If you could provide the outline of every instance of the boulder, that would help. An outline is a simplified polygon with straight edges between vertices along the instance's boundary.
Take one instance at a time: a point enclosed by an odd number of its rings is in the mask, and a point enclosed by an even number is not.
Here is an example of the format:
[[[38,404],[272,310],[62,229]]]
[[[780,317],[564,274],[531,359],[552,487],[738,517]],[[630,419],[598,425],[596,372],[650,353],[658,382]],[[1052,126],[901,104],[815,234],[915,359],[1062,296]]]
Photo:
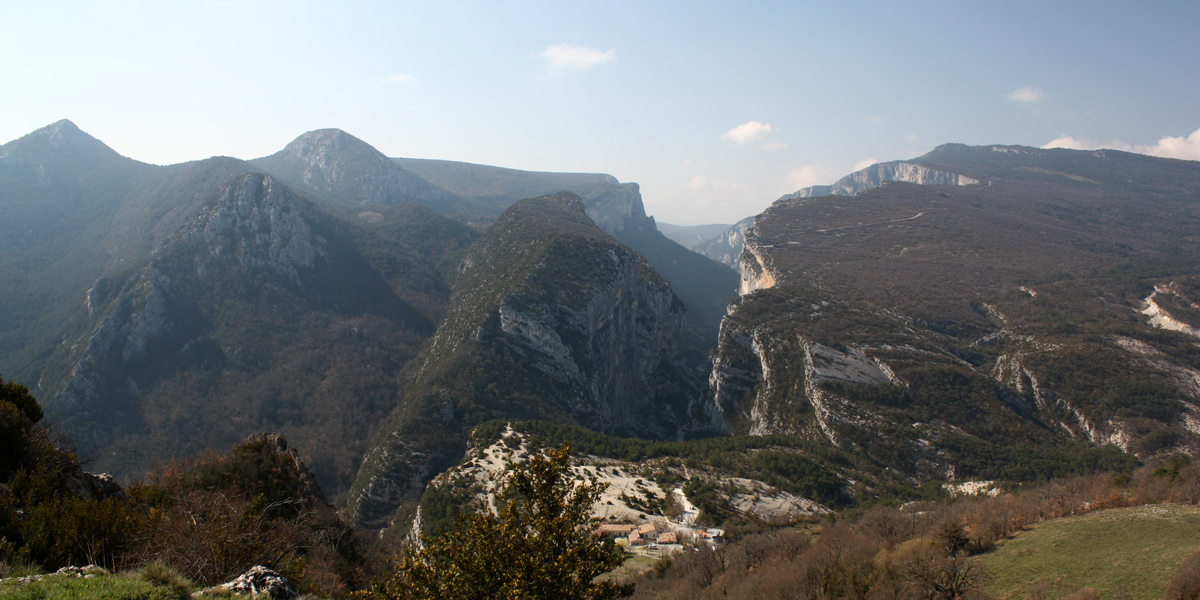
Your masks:
[[[200,598],[211,596],[227,595],[230,593],[249,594],[253,597],[257,598],[263,595],[273,600],[294,600],[297,596],[295,590],[284,576],[272,570],[262,566],[253,566],[246,573],[226,583],[197,592],[194,596]]]

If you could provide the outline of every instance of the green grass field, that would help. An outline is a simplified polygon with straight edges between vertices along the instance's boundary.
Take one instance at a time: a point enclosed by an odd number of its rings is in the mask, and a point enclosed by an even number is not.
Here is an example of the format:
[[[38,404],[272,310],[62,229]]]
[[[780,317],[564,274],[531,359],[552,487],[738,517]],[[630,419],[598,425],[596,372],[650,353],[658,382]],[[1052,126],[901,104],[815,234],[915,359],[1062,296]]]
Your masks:
[[[170,590],[147,582],[121,576],[104,575],[86,579],[56,576],[48,577],[40,581],[22,585],[10,584],[0,584],[0,600],[73,600],[83,598],[102,600],[175,600],[180,597]]]
[[[1152,505],[1103,511],[1038,524],[997,545],[995,550],[978,558],[993,576],[989,591],[1000,599],[1025,599],[1030,591],[1041,588],[1046,598],[1059,598],[1082,587],[1094,587],[1106,598],[1122,598],[1130,600],[1157,600],[1162,598],[1166,583],[1177,570],[1186,556],[1200,548],[1200,506]]]
[[[633,578],[654,568],[659,559],[642,555],[631,554],[626,556],[625,562],[618,568],[610,572],[597,577],[595,581],[605,581],[610,580],[619,582]]]

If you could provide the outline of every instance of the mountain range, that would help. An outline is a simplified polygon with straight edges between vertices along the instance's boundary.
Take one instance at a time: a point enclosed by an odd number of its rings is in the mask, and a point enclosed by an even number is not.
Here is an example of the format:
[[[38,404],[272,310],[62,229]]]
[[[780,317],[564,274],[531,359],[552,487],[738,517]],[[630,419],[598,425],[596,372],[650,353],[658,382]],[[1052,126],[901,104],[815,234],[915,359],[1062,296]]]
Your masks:
[[[662,461],[662,486],[683,480],[717,512],[719,502],[753,504],[752,497],[695,478],[754,474],[761,494],[833,503],[931,481],[990,480],[1029,481],[1197,447],[1200,442],[1200,205],[1200,163],[1123,153],[947,144],[915,159],[874,165],[831,184],[798,190],[712,239],[690,241],[703,256],[666,237],[644,209],[639,187],[603,174],[541,173],[449,161],[386,157],[364,141],[335,128],[305,133],[273,155],[248,161],[222,157],[162,167],[124,158],[66,120],[0,146],[0,374],[28,385],[96,467],[130,480],[164,460],[229,446],[259,430],[282,432],[306,459],[322,488],[361,526],[406,526],[437,491],[425,485],[447,469],[464,472],[475,453],[497,439],[479,434],[519,420],[526,436],[575,435],[596,453],[693,460],[690,466]]]
[[[682,301],[663,278],[654,280],[673,316],[670,345],[689,391],[699,390],[705,350],[713,345],[724,302],[736,291],[737,274],[664,238],[645,214],[636,184],[622,184],[608,175],[535,173],[460,163],[390,159],[346,132],[324,129],[302,135],[277,154],[248,162],[224,157],[162,167],[127,159],[64,120],[0,147],[0,369],[11,378],[27,381],[95,466],[130,478],[163,460],[230,445],[259,429],[284,432],[307,455],[323,487],[336,496],[350,487],[374,430],[403,398],[408,376],[445,315],[464,254],[485,226],[523,195],[572,187],[583,195],[581,219],[643,248],[679,286]],[[654,269],[631,253],[625,262],[645,277]],[[434,182],[402,166],[418,163]],[[597,228],[596,238],[613,239]]]

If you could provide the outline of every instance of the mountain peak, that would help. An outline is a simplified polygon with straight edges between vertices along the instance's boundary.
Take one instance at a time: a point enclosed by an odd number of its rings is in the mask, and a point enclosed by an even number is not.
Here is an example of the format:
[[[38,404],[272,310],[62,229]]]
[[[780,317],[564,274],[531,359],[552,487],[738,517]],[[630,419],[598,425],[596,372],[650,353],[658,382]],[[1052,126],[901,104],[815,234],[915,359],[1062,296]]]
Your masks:
[[[88,150],[100,150],[106,153],[121,156],[99,140],[83,131],[70,120],[63,119],[36,130],[1,147],[10,150],[15,150],[12,146],[29,148],[38,147],[44,151],[56,150],[66,147],[70,147]]]
[[[49,185],[52,180],[74,171],[109,167],[116,161],[135,162],[122,156],[107,145],[78,128],[73,122],[63,119],[0,146],[0,165],[22,171],[37,180],[39,185]]]
[[[339,204],[395,204],[403,202],[418,202],[443,211],[456,200],[454,196],[401,167],[368,143],[342,130],[329,128],[310,131],[299,136],[278,153],[251,161],[289,184],[318,195]]]
[[[81,131],[72,121],[66,119],[62,119],[48,126],[47,129],[52,131],[52,137],[64,140],[69,136],[84,135],[88,135]]]
[[[99,140],[83,131],[71,121],[67,119],[62,119],[52,124],[35,131],[21,139],[33,138],[43,140],[47,143],[50,149],[58,149],[69,147],[85,150],[99,150],[119,156],[116,152]]]
[[[334,128],[312,130],[299,136],[291,142],[284,148],[284,152],[311,164],[324,160],[331,153],[345,153],[375,162],[380,167],[390,162],[383,154],[366,142],[342,130]]]

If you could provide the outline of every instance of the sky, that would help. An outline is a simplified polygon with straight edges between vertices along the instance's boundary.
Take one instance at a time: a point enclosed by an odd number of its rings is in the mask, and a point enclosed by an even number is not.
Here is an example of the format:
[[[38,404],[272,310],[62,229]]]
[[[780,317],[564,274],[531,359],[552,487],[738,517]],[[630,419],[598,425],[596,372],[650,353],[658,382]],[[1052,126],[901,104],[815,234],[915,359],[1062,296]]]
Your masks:
[[[530,170],[608,173],[640,184],[647,212],[673,224],[729,223],[760,212],[779,196],[808,185],[828,183],[874,162],[918,157],[941,143],[1049,145],[1084,149],[1107,147],[1200,161],[1200,2],[1013,1],[1009,2],[605,2],[265,2],[251,1],[89,2],[0,0],[0,143],[66,118],[126,156],[160,165],[221,155],[250,159],[274,153],[306,130],[342,128],[390,156],[448,159]]]

